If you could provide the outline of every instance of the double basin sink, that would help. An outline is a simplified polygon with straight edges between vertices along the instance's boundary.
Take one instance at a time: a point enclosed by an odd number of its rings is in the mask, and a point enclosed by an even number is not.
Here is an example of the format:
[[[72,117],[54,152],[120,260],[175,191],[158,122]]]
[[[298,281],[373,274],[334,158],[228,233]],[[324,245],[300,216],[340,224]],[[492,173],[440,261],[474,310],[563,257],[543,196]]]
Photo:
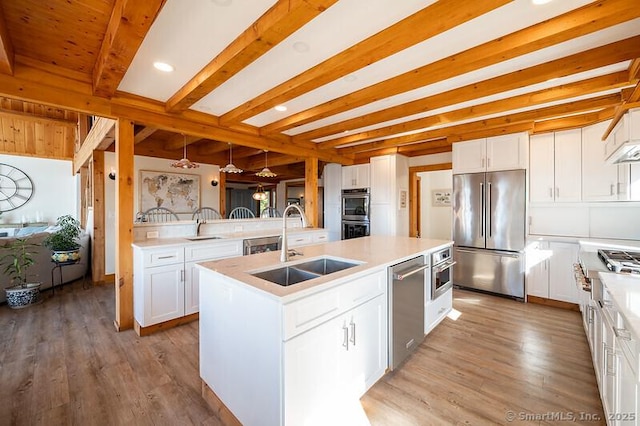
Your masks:
[[[251,275],[271,282],[283,286],[287,286],[305,281],[354,267],[363,263],[348,259],[338,259],[327,256],[292,265],[285,266],[258,272],[250,273]]]

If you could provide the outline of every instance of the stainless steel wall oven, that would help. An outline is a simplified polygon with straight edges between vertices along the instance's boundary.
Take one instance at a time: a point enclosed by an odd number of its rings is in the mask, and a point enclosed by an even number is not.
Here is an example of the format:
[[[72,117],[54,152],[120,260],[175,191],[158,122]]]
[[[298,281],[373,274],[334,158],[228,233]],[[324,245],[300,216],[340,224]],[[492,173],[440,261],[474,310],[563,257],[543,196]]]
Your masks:
[[[431,300],[434,300],[441,295],[445,293],[448,289],[452,287],[452,276],[453,266],[456,262],[452,258],[452,247],[451,246],[434,252],[431,256]]]
[[[369,192],[369,188],[362,188],[358,189],[342,190],[342,220],[361,221],[369,221],[370,196]]]

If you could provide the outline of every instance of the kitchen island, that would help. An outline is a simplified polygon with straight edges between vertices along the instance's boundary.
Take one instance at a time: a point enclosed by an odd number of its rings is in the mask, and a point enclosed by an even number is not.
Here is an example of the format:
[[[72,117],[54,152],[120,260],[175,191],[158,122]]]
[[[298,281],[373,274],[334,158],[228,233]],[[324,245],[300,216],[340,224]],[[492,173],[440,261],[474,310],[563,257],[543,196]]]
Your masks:
[[[448,241],[385,236],[374,236],[303,247],[302,254],[281,265],[278,252],[200,263],[200,372],[203,383],[203,396],[230,418],[246,425],[353,424],[358,415],[359,399],[388,369],[388,267],[420,255],[426,255],[453,243]],[[287,286],[279,285],[254,276],[276,268],[297,265],[317,259],[351,263],[351,267]]]

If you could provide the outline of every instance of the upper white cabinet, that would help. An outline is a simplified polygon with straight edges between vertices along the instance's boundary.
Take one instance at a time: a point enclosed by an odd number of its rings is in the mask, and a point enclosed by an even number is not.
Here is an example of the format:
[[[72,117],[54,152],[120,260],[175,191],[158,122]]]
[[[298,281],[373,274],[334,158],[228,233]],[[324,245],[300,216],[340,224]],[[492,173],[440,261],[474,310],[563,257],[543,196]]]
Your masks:
[[[369,164],[359,164],[361,165],[346,166],[342,167],[342,189],[346,189],[367,188],[370,186],[370,168]]]
[[[384,155],[370,158],[371,170],[371,183],[370,230],[371,235],[401,235],[405,236],[409,234],[408,224],[409,220],[408,208],[408,200],[400,201],[400,194],[408,194],[408,158],[401,155]]]
[[[609,135],[605,147],[605,157],[608,162],[613,162],[621,159],[626,160],[630,157],[640,159],[640,109],[633,109],[625,113]]]
[[[527,164],[527,143],[528,137],[526,133],[512,134],[454,143],[452,148],[453,168],[453,174],[516,169],[525,169]]]
[[[535,135],[530,138],[530,202],[576,202],[581,200],[581,164],[582,138],[580,129]]]
[[[609,164],[604,161],[606,144],[601,138],[611,121],[606,121],[582,129],[582,201],[612,201],[629,200],[630,164]]]

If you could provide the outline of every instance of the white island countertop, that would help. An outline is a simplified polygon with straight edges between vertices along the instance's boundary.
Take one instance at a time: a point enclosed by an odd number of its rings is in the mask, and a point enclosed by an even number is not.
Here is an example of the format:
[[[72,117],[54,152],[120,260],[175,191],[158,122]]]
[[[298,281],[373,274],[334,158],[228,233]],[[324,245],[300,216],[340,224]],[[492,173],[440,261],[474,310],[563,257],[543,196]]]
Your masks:
[[[624,319],[626,325],[637,339],[640,339],[640,276],[635,275],[621,274],[610,272],[600,272],[599,275],[610,296],[611,300]]]
[[[412,258],[415,254],[431,251],[454,243],[448,240],[430,239],[390,236],[370,236],[303,247],[296,249],[303,256],[291,256],[289,262],[280,263],[280,251],[264,253],[200,263],[200,268],[218,273],[282,301],[287,302],[315,292],[319,286],[337,284],[345,277],[353,278],[357,275],[365,275],[375,268],[390,266]],[[322,256],[362,262],[357,266],[322,276],[289,286],[282,286],[250,275],[253,273],[308,261]]]

